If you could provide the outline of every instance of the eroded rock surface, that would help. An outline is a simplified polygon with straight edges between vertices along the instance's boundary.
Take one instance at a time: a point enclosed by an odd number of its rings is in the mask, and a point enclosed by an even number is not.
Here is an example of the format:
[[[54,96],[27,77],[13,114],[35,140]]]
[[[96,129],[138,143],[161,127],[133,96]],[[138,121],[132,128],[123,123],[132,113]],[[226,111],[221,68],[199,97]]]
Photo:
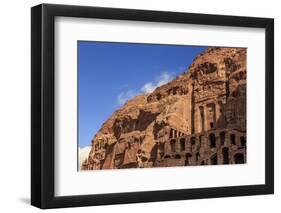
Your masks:
[[[246,163],[246,48],[208,48],[196,57],[193,62],[186,71],[168,83],[155,89],[152,93],[137,96],[125,103],[123,107],[113,113],[109,119],[104,123],[92,140],[92,147],[88,157],[82,165],[82,170],[159,167],[242,163]]]

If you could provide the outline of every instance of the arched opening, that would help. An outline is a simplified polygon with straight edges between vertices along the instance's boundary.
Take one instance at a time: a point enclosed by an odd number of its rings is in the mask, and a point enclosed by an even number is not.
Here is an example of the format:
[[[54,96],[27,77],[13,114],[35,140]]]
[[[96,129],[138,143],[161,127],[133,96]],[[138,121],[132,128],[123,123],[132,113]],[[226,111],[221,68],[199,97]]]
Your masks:
[[[244,136],[241,136],[240,139],[240,144],[242,147],[246,147],[246,140]]]
[[[170,133],[169,138],[173,138],[173,129],[170,129]]]
[[[199,137],[199,147],[201,147],[203,142],[203,137],[205,136],[201,135]]]
[[[171,156],[169,155],[165,155],[164,158],[167,159],[171,158]]]
[[[137,138],[134,138],[134,143],[139,143],[139,138],[135,137]]]
[[[204,159],[201,163],[201,165],[205,165],[205,162]]]
[[[225,141],[225,135],[226,133],[225,132],[221,132],[220,135],[220,140],[222,147],[224,145]]]
[[[191,164],[191,160],[192,156],[190,153],[187,153],[185,156],[185,165],[190,165]]]
[[[181,138],[180,141],[180,150],[183,151],[185,150],[185,138]]]
[[[181,156],[178,154],[176,154],[175,157],[175,159],[181,159]]]
[[[236,138],[235,134],[231,134],[230,137],[231,143],[232,145],[236,145]]]
[[[195,137],[191,137],[190,142],[191,140],[191,145],[195,145],[196,141]]]
[[[214,155],[211,159],[211,165],[217,165],[218,164],[217,159],[217,155]]]
[[[158,143],[159,155],[159,156],[161,159],[164,155],[164,143]],[[138,153],[139,155],[141,152],[141,150],[139,150]]]
[[[171,151],[174,152],[176,151],[176,140],[174,139],[173,138],[170,142],[171,147]]]
[[[223,164],[229,164],[229,149],[225,147],[225,148],[222,149],[223,159]]]
[[[198,151],[196,154],[196,161],[198,161],[200,157],[200,155]]]
[[[210,148],[215,148],[216,146],[216,139],[215,134],[211,133],[209,136],[209,140]]]
[[[244,164],[245,160],[244,162],[244,155],[240,153],[239,153],[235,155],[234,158],[235,164]]]
[[[143,137],[140,137],[139,140],[141,146],[143,142]]]

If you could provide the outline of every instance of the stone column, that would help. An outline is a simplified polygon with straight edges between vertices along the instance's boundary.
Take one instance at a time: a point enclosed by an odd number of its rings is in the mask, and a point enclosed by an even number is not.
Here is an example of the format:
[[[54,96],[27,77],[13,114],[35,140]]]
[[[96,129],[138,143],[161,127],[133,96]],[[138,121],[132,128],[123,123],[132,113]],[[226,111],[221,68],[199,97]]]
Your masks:
[[[174,137],[172,138],[176,138],[177,136],[177,130],[174,130]]]
[[[213,106],[214,106],[214,123],[213,121],[214,129],[218,128],[217,127],[217,120],[218,116],[217,111],[218,109],[216,101]]]
[[[222,126],[220,120],[221,122],[221,106],[220,102],[216,102],[216,128],[221,128]]]
[[[191,134],[194,134],[195,132],[195,127],[194,123],[196,112],[195,108],[194,104],[195,106],[194,99],[194,89],[192,85],[191,103]]]
[[[164,144],[164,154],[172,152],[171,151],[171,147],[170,143],[171,145],[170,141],[172,140],[170,140]]]
[[[198,116],[199,118],[198,113],[199,115],[198,110],[196,107],[194,110],[194,117],[193,115],[194,119],[194,125],[193,123],[194,128],[194,132],[192,133],[198,133],[199,132],[198,123]]]
[[[175,130],[173,129],[171,129],[172,133],[171,135],[173,136],[170,138],[174,138],[175,136]]]
[[[209,130],[209,124],[208,115],[207,117],[208,113],[208,108],[205,104],[203,107],[204,115],[204,129],[205,131]]]

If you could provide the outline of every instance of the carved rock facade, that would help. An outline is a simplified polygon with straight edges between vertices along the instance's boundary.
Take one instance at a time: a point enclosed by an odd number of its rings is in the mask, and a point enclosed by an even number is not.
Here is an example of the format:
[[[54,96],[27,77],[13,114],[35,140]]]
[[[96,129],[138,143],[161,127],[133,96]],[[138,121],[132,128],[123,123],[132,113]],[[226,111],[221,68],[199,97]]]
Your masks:
[[[82,165],[82,170],[137,168],[201,165],[230,164],[246,163],[246,48],[208,48],[194,59],[188,70],[170,82],[156,89],[151,93],[138,96],[128,101],[123,107],[116,111],[112,115],[103,125],[92,141],[92,148],[88,157]]]

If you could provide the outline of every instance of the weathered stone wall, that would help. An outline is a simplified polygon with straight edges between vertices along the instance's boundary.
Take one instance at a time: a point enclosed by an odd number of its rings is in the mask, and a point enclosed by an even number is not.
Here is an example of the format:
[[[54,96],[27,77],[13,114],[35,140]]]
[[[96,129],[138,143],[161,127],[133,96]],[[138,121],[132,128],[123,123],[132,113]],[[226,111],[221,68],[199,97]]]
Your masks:
[[[190,165],[194,166],[199,165],[232,164],[238,163],[242,163],[246,162],[246,133],[232,129],[219,129],[211,130],[200,133],[174,138],[172,138],[164,143],[158,143],[158,153],[157,158],[155,162],[155,166],[162,167],[169,166],[168,162],[174,162],[171,164],[175,165],[175,162],[178,162],[177,166],[185,166]],[[240,155],[242,155],[241,159],[237,161],[237,153],[239,158]]]

